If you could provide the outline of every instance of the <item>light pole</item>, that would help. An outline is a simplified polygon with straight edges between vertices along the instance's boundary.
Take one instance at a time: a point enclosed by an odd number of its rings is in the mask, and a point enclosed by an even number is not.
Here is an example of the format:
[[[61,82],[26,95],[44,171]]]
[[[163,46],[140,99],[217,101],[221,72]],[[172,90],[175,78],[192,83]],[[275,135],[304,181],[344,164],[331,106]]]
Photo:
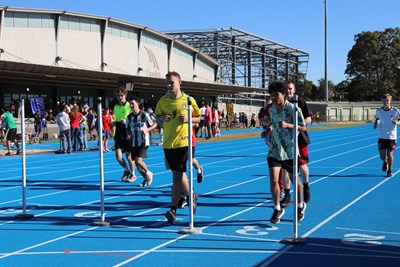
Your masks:
[[[325,5],[325,99],[327,103],[328,101],[328,28],[327,9],[327,0],[324,1]]]

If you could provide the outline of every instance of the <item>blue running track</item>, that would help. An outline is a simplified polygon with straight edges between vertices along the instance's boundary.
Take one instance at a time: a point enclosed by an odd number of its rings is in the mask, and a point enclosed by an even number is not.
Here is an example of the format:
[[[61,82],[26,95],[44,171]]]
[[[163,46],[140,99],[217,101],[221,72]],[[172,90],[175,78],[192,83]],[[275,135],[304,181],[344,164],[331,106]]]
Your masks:
[[[298,235],[307,239],[305,244],[285,244],[281,241],[293,235],[293,205],[287,208],[280,224],[274,225],[269,222],[273,209],[269,187],[269,178],[266,160],[267,148],[262,138],[250,137],[246,139],[223,141],[216,139],[205,142],[199,140],[196,149],[196,157],[204,168],[205,176],[204,182],[198,185],[194,178],[195,191],[199,194],[198,209],[194,217],[194,225],[203,232],[194,236],[177,233],[189,224],[188,206],[178,210],[177,225],[169,225],[164,216],[169,207],[171,191],[171,173],[165,170],[162,147],[150,146],[146,162],[154,174],[154,183],[149,187],[138,187],[142,180],[137,171],[138,180],[134,183],[121,182],[122,169],[116,162],[114,153],[104,153],[105,187],[105,219],[111,222],[111,226],[96,226],[92,223],[100,219],[100,172],[98,151],[79,152],[68,155],[56,155],[52,153],[40,153],[27,156],[26,172],[27,178],[26,195],[27,213],[35,216],[30,220],[17,220],[14,216],[22,213],[22,165],[21,156],[0,156],[0,266],[185,266],[294,266],[298,267],[323,266],[400,266],[400,257],[399,152],[395,151],[394,177],[388,179],[382,170],[377,148],[377,132],[370,123],[344,128],[311,131],[310,165],[311,200],[308,204],[304,220],[298,224]],[[58,143],[43,143],[35,145],[28,145],[26,149],[57,149]]]

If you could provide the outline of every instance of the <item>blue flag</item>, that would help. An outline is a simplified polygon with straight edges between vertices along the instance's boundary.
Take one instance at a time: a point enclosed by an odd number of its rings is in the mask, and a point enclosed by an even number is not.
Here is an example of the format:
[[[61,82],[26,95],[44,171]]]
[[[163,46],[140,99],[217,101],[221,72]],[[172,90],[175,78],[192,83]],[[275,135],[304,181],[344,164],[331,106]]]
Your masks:
[[[32,112],[34,114],[40,113],[41,123],[42,121],[42,127],[46,127],[46,122],[45,117],[46,119],[46,114],[45,110],[44,101],[42,97],[35,97],[30,99],[30,103]]]

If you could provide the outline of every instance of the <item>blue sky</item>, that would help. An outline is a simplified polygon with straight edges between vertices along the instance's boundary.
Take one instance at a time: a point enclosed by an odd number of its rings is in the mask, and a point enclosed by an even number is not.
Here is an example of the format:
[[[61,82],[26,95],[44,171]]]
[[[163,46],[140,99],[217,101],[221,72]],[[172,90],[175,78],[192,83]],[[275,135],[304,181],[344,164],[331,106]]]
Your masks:
[[[307,78],[317,84],[318,80],[324,77],[324,0],[249,0],[243,1],[221,0],[204,0],[200,1],[180,0],[74,0],[0,0],[0,5],[18,7],[40,8],[62,10],[98,15],[115,18],[151,28],[158,31],[171,30],[192,30],[225,28],[234,27],[270,40],[302,50],[310,54]],[[387,28],[400,27],[400,0],[328,0],[328,79],[337,84],[346,78],[344,74],[347,62],[347,55],[354,44],[354,35],[366,31],[383,30]]]

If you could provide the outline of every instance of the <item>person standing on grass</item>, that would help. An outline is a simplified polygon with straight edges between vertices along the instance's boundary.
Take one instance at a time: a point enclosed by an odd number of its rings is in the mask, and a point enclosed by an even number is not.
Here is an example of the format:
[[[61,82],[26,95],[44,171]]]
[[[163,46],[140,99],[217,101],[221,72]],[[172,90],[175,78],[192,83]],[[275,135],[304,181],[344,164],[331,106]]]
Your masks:
[[[270,118],[272,126],[271,139],[267,159],[270,177],[270,189],[274,205],[274,211],[270,221],[271,223],[276,224],[280,222],[280,218],[284,215],[284,210],[280,205],[279,196],[280,198],[280,191],[279,182],[281,170],[284,169],[289,173],[289,178],[293,181],[293,160],[294,156],[293,127],[293,121],[294,105],[287,101],[286,97],[288,93],[287,88],[284,83],[277,82],[271,84],[268,89],[273,104],[269,109]],[[298,191],[298,215],[297,220],[301,221],[304,219],[306,207],[306,203],[303,203],[302,196],[302,185],[299,179],[296,178],[296,182]],[[301,111],[297,113],[298,115],[298,131],[306,131],[305,122]]]
[[[383,106],[376,111],[376,117],[373,128],[375,129],[379,126],[379,132],[378,143],[379,155],[383,162],[382,167],[382,171],[387,173],[387,177],[392,177],[393,175],[392,168],[394,163],[394,159],[393,152],[396,148],[397,134],[397,124],[399,123],[400,115],[399,109],[391,105],[392,97],[389,93],[385,93],[382,97]]]
[[[127,136],[130,141],[131,147],[131,155],[132,161],[134,161],[140,173],[145,180],[139,186],[147,186],[151,185],[153,178],[153,174],[148,168],[146,164],[143,160],[143,158],[147,158],[147,150],[150,145],[150,135],[149,133],[157,127],[157,123],[153,122],[149,114],[143,110],[142,104],[140,104],[140,99],[137,97],[133,97],[130,101],[130,105],[133,112],[127,117],[126,122]]]
[[[181,91],[181,78],[179,73],[173,71],[166,74],[166,82],[168,90],[167,94],[159,99],[155,112],[157,119],[157,123],[163,124],[164,130],[164,139],[163,146],[166,162],[166,167],[172,170],[173,178],[173,182],[171,200],[171,209],[165,215],[169,223],[175,224],[176,220],[176,212],[179,202],[182,193],[189,196],[189,186],[186,174],[188,155],[188,121],[193,119],[188,117],[188,99],[190,96]],[[191,117],[200,117],[200,111],[195,100],[191,98],[193,112]],[[197,198],[193,198],[193,213],[197,208]]]

